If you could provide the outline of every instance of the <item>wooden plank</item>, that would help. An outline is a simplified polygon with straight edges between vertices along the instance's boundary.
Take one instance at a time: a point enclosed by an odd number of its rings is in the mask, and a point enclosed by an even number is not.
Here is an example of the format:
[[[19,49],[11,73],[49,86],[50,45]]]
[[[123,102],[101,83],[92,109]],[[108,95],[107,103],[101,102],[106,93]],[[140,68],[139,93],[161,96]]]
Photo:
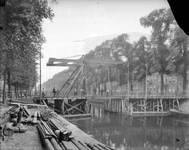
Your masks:
[[[67,150],[79,150],[73,143],[64,141],[62,143],[65,145],[66,149]]]
[[[189,112],[179,110],[171,109],[169,110],[171,114],[175,115],[184,116],[189,116]]]
[[[31,104],[27,103],[23,103],[15,102],[10,102],[11,105],[26,106],[31,106],[42,107],[46,107],[48,106],[38,104],[34,104],[30,103]]]
[[[52,112],[52,116],[54,116],[59,123],[60,125],[65,127],[69,130],[72,131],[72,136],[76,139],[74,140],[81,141],[83,143],[88,142],[86,143],[96,144],[100,143],[100,142],[93,138],[89,136],[89,135],[78,128],[77,127],[77,126],[71,123],[67,120],[62,117],[64,116],[61,116]]]
[[[92,115],[88,114],[75,114],[71,115],[63,115],[64,118],[73,118],[86,117],[90,117]]]
[[[165,116],[170,115],[170,112],[166,111],[168,112],[136,112],[136,111],[132,113],[131,116]]]

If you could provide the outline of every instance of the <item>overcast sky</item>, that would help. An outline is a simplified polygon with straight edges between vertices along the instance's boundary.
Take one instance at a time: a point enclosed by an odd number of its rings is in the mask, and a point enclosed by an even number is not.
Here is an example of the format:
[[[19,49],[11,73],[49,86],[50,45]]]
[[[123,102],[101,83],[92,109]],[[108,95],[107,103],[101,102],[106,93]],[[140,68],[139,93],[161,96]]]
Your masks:
[[[84,54],[83,48],[85,43],[83,42],[75,42],[73,41],[84,40],[93,37],[104,35],[134,32],[140,32],[150,34],[151,30],[150,28],[145,28],[140,25],[139,19],[144,16],[146,16],[152,11],[156,9],[165,8],[169,8],[169,3],[165,0],[98,0],[59,0],[58,4],[53,5],[53,9],[55,16],[52,22],[46,19],[43,24],[44,35],[46,38],[46,42],[43,46],[42,52],[44,56],[42,59],[42,83],[53,77],[53,75],[65,69],[65,67],[47,67],[46,64],[50,57],[59,58],[63,58],[78,55]]]

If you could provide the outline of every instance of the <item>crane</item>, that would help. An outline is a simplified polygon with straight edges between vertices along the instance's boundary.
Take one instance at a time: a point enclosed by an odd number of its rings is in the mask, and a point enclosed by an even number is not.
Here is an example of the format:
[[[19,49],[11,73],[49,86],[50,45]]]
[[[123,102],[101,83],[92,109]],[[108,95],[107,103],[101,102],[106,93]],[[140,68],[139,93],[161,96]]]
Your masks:
[[[78,94],[79,89],[82,90],[82,93],[80,93],[80,99],[84,99],[84,101],[81,101],[79,104],[77,103],[72,104],[72,105],[68,103],[63,104],[62,108],[64,109],[63,112],[66,113],[71,113],[72,110],[75,109],[81,113],[82,113],[86,112],[82,109],[77,109],[80,107],[77,107],[83,105],[83,103],[86,103],[87,98],[87,94],[88,92],[86,87],[87,83],[86,76],[86,67],[98,67],[103,66],[107,67],[109,66],[113,66],[123,63],[120,61],[115,62],[113,61],[108,61],[100,60],[88,59],[83,55],[82,57],[78,59],[64,58],[49,58],[47,65],[48,66],[75,67],[75,68],[67,80],[60,89],[59,93],[55,96],[59,96],[58,94],[60,93],[63,93],[63,98],[69,99],[73,99],[73,94],[74,90],[76,90]]]

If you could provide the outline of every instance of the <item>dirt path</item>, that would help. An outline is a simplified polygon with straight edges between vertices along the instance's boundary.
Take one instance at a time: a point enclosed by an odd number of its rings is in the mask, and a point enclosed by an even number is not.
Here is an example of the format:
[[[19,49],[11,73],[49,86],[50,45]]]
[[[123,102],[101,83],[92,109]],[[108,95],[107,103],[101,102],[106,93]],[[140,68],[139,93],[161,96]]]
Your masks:
[[[15,132],[12,137],[5,136],[5,140],[3,141],[1,136],[0,139],[0,150],[43,150],[41,143],[36,126],[32,125],[23,125],[28,129],[25,133],[21,133]],[[0,122],[1,122],[5,112],[8,110],[8,107],[6,107],[0,106]]]
[[[42,146],[40,142],[40,139],[37,132],[36,127],[31,127],[24,133],[14,133],[12,137],[8,137],[6,136],[4,141],[0,140],[0,146],[2,150],[43,150]]]

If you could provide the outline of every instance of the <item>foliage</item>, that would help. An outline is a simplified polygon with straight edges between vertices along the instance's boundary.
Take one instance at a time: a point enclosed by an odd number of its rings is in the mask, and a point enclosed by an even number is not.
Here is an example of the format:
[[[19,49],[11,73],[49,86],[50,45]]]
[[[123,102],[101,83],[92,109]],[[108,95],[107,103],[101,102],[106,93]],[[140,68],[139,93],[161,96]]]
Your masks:
[[[91,87],[95,88],[100,87],[100,84],[105,83],[111,81],[119,81],[119,86],[127,83],[129,78],[132,89],[132,83],[136,81],[141,81],[145,79],[146,75],[150,75],[158,72],[161,76],[161,90],[163,95],[164,86],[164,82],[163,75],[172,73],[177,74],[181,74],[183,77],[183,90],[186,90],[187,74],[189,63],[189,39],[186,35],[178,26],[170,9],[161,9],[153,11],[147,16],[141,18],[140,23],[145,27],[151,27],[152,29],[151,39],[149,40],[143,36],[139,40],[132,44],[128,42],[129,38],[128,34],[122,34],[115,38],[111,40],[107,40],[84,56],[84,60],[85,59],[93,61],[93,60],[101,62],[107,61],[114,62],[121,61],[122,63],[117,65],[93,67],[88,66],[86,73],[88,86],[89,90]],[[65,81],[69,74],[60,81]]]
[[[176,25],[173,29],[172,32],[172,36],[170,40],[172,52],[171,50],[170,64],[173,66],[174,70],[174,72],[178,74],[183,76],[183,92],[186,92],[186,86],[188,81],[187,78],[187,72],[189,68],[189,36],[186,35],[183,30]]]
[[[169,44],[167,43],[170,35],[170,27],[172,23],[173,25],[174,19],[173,15],[170,9],[158,9],[160,10],[156,10],[152,11],[148,16],[140,18],[141,25],[142,25],[145,27],[152,27],[151,43],[153,51],[152,52],[154,56],[153,57],[153,66],[152,70],[155,72],[159,72],[161,75],[161,91],[163,95],[164,85],[163,74],[169,74],[170,72],[169,68],[168,70],[169,58],[168,60],[170,53]]]
[[[145,36],[142,36],[137,43],[134,44],[134,49],[133,47],[134,55],[134,56],[136,60],[135,67],[136,65],[134,72],[135,70],[135,78],[139,81],[141,81],[144,77],[145,79],[145,76],[150,74],[151,73],[150,71],[152,67],[152,51],[150,43]]]
[[[6,6],[4,9],[4,15],[5,27],[3,30],[3,36],[1,36],[3,45],[0,50],[3,57],[1,59],[2,65],[0,66],[2,71],[1,74],[8,74],[8,79],[9,91],[10,89],[10,85],[18,83],[20,84],[24,83],[28,85],[28,87],[33,87],[37,80],[37,63],[36,63],[39,58],[40,53],[42,44],[46,41],[42,33],[42,25],[43,19],[52,19],[54,15],[51,8],[48,4],[47,0],[7,0],[6,2]]]

